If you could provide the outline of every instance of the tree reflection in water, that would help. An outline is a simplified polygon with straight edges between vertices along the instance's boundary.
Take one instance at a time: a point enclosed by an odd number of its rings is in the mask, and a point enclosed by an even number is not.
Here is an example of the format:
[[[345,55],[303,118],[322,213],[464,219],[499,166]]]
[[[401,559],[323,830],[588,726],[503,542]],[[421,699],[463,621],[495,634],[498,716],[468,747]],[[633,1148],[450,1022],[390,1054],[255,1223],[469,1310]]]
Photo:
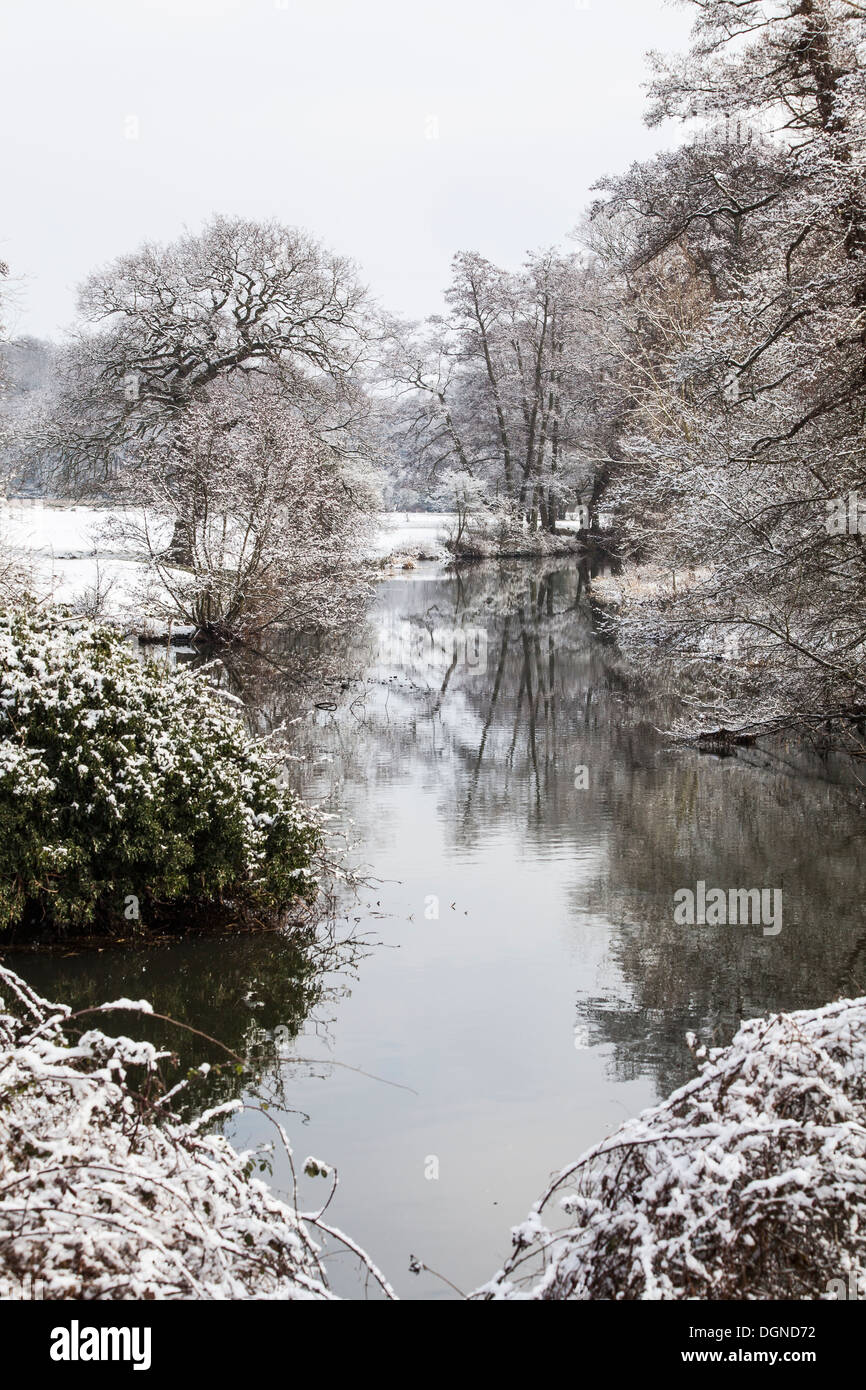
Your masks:
[[[478,566],[453,574],[425,570],[382,584],[349,638],[325,645],[312,634],[274,636],[259,648],[197,653],[219,685],[244,703],[251,726],[285,742],[290,780],[339,818],[350,803],[356,860],[373,862],[389,792],[397,784],[435,790],[437,821],[454,861],[486,855],[479,873],[496,873],[495,846],[518,841],[529,864],[589,864],[569,888],[561,907],[562,929],[579,941],[588,923],[604,934],[605,948],[592,986],[575,998],[575,1024],[590,1046],[605,1046],[615,1080],[651,1075],[661,1096],[691,1073],[683,1036],[690,1027],[724,1043],[742,1018],[774,1009],[807,1006],[865,989],[859,790],[827,766],[783,745],[723,759],[672,746],[658,733],[670,720],[672,694],[636,685],[605,631],[588,567],[560,563]],[[61,972],[64,996],[80,1003],[120,994],[151,997],[159,1010],[188,1020],[252,1057],[257,1037],[281,1025],[296,1033],[322,1008],[324,990],[333,1009],[347,980],[338,961],[302,939],[252,938],[179,944],[130,956],[80,955],[62,963],[32,958],[26,972],[37,987],[56,995]],[[673,893],[701,879],[721,886],[782,888],[785,926],[779,938],[764,938],[759,927],[679,927],[673,922]],[[185,1066],[215,1060],[201,1041],[173,1039]],[[274,1084],[285,1071],[260,1048],[255,1079]],[[226,1072],[216,1086],[219,1100],[237,1092],[240,1083]],[[361,930],[376,926],[359,910]]]

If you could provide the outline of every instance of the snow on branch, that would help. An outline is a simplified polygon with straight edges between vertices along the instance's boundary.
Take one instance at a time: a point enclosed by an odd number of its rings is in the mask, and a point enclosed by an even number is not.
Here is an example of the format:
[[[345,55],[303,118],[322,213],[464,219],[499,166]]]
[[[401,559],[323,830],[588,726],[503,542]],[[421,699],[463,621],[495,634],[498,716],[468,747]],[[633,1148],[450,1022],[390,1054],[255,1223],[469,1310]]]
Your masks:
[[[165,1111],[156,1069],[164,1054],[146,1042],[108,1036],[95,1029],[73,1039],[69,1010],[41,999],[14,973],[0,965],[0,1299],[20,1296],[21,1286],[40,1288],[48,1299],[333,1299],[313,1232],[318,1221],[275,1197],[264,1183],[252,1177],[253,1155],[237,1153],[222,1135],[201,1133],[202,1121],[187,1125]],[[377,1281],[386,1297],[395,1297],[387,1282],[356,1244],[330,1227],[320,1229],[347,1246]],[[147,1081],[138,1092],[128,1072],[139,1068]],[[277,1126],[293,1172],[292,1156],[285,1130]]]
[[[842,1282],[858,1287],[866,1266],[866,998],[744,1022],[729,1047],[708,1052],[689,1038],[701,1073],[659,1106],[632,1120],[554,1178],[524,1224],[512,1230],[513,1250],[501,1271],[473,1296],[485,1300],[513,1298],[543,1300],[794,1299],[835,1298]]]

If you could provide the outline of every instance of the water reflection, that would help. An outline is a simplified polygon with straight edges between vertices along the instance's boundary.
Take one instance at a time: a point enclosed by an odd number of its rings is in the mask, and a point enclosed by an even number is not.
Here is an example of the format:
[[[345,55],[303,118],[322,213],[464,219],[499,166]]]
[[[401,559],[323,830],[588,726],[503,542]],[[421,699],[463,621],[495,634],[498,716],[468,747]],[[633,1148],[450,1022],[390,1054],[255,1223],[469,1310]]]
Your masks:
[[[351,941],[330,940],[311,930],[299,936],[266,935],[182,941],[167,947],[139,947],[130,951],[70,952],[60,961],[53,955],[18,955],[11,961],[46,998],[61,997],[81,1010],[111,999],[148,999],[157,1013],[197,1029],[193,1033],[161,1019],[118,1011],[103,1026],[145,1037],[175,1056],[160,1069],[168,1086],[207,1063],[208,1074],[194,1078],[181,1108],[184,1114],[253,1093],[287,1109],[296,1109],[277,1055],[306,1028],[325,1039],[360,951]],[[93,1018],[82,1019],[82,1029],[93,1025]],[[246,1063],[242,1072],[236,1063],[239,1057]]]
[[[258,1083],[283,1087],[284,1102],[309,1114],[304,1143],[342,1171],[333,1218],[363,1243],[405,1296],[450,1297],[447,1287],[405,1274],[410,1251],[466,1289],[489,1276],[548,1174],[692,1073],[683,1033],[692,1028],[724,1043],[742,1017],[866,990],[860,791],[785,745],[723,759],[671,747],[657,731],[669,723],[668,699],[637,687],[602,631],[586,569],[518,564],[448,575],[426,568],[381,585],[350,636],[325,648],[306,637],[276,642],[255,655],[221,654],[215,678],[244,703],[255,728],[282,731],[295,784],[344,823],[373,879],[350,915],[358,931],[382,939],[351,980],[341,967],[321,971],[313,954],[277,938],[183,944],[132,955],[28,960],[24,973],[49,994],[90,1000],[123,994],[155,998],[157,1006],[262,1059]],[[676,927],[672,895],[700,880],[722,886],[782,889],[785,926],[775,938],[754,927]],[[255,1051],[257,1037],[287,1023],[298,1055],[323,1058],[313,1070]],[[230,1131],[241,1144],[271,1137],[252,1115]],[[326,1064],[334,1058],[395,1083],[394,1087]],[[351,1270],[335,1267],[337,1289],[357,1295]],[[217,1099],[233,1093],[238,1079],[224,1074]],[[183,1059],[203,1056],[198,1040]]]

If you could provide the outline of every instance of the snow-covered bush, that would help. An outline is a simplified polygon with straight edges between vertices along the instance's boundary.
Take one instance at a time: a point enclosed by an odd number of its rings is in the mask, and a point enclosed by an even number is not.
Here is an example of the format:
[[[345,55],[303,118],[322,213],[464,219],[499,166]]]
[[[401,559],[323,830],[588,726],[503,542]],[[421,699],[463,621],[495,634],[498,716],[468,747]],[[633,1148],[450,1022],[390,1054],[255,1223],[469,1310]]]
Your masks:
[[[503,1268],[475,1297],[549,1300],[710,1299],[810,1299],[835,1297],[840,1282],[866,1277],[866,998],[744,1023],[728,1049],[694,1048],[701,1074],[659,1106],[630,1121],[553,1179],[525,1223],[512,1232],[514,1250]],[[568,1224],[562,1229],[543,1214],[558,1202]]]
[[[51,1299],[322,1299],[332,1297],[312,1231],[319,1230],[349,1247],[389,1297],[393,1295],[385,1280],[352,1241],[322,1222],[320,1214],[300,1215],[296,1206],[279,1200],[253,1175],[257,1156],[237,1153],[222,1136],[201,1132],[219,1113],[240,1108],[240,1101],[207,1113],[191,1124],[181,1123],[171,1109],[178,1090],[160,1091],[159,1054],[150,1043],[111,1037],[93,1028],[74,1038],[75,1018],[67,1007],[44,1002],[16,975],[0,966],[0,1299],[32,1297]],[[135,1008],[146,1014],[149,1006],[121,1000],[93,1012]],[[291,1163],[291,1151],[283,1129],[276,1126]],[[147,1082],[137,1090],[134,1076]]]
[[[206,399],[190,405],[173,429],[141,450],[124,490],[132,508],[114,524],[123,542],[159,578],[163,599],[156,607],[162,617],[192,625],[203,638],[242,641],[275,627],[309,630],[344,627],[357,619],[357,604],[368,591],[363,566],[378,494],[371,469],[349,453],[344,454],[303,422],[294,406],[274,384],[247,383],[245,387],[214,386]]]
[[[28,598],[33,582],[31,570],[24,559],[11,548],[0,533],[0,605],[20,603]]]
[[[279,759],[252,736],[206,683],[190,672],[172,676],[155,664],[139,662],[118,632],[86,622],[19,611],[0,615],[0,933],[17,927],[53,931],[150,928],[192,918],[278,920],[296,899],[311,901],[317,889],[310,863],[320,839],[317,821],[281,783]]]
[[[575,533],[551,531],[540,527],[532,529],[528,518],[517,504],[500,504],[469,513],[458,511],[458,521],[445,539],[445,547],[456,560],[505,559],[519,557],[541,557],[564,554],[572,555],[585,544],[585,538],[578,538]]]

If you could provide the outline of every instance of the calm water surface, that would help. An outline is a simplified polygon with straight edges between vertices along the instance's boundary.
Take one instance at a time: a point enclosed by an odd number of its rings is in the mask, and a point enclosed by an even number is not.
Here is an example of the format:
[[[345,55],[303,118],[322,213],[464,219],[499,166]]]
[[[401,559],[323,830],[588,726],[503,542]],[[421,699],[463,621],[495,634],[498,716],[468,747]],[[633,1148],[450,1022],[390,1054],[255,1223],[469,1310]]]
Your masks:
[[[722,1044],[742,1018],[772,1009],[808,1006],[866,989],[861,796],[856,786],[837,786],[830,768],[784,747],[722,759],[672,747],[659,736],[666,710],[635,686],[616,651],[602,639],[579,572],[518,565],[448,577],[431,565],[380,586],[350,643],[309,656],[315,687],[297,680],[291,654],[226,669],[225,680],[244,695],[262,729],[292,719],[293,779],[348,829],[373,881],[349,912],[350,924],[370,945],[353,969],[336,959],[324,974],[304,948],[273,937],[194,942],[144,950],[17,958],[15,966],[47,994],[76,1001],[138,996],[259,1058],[257,1090],[281,1095],[297,1160],[312,1154],[337,1166],[341,1182],[328,1216],[363,1245],[405,1297],[451,1298],[454,1292],[430,1275],[407,1272],[413,1254],[466,1290],[490,1277],[509,1248],[509,1227],[522,1219],[550,1173],[694,1073],[683,1034],[693,1028]],[[702,879],[712,886],[781,888],[783,931],[771,938],[758,927],[678,927],[673,924],[673,893]],[[266,1117],[249,1112],[226,1127],[242,1147],[274,1137]],[[349,1297],[365,1294],[348,1256],[335,1255],[330,1264],[333,1287]],[[301,1205],[315,1209],[329,1190],[321,1179],[301,1179]],[[276,1061],[267,1037],[282,1027],[288,1053],[322,1062]],[[208,1103],[242,1084],[228,1073],[211,1081]],[[206,1044],[184,1044],[184,1061],[217,1060]],[[277,1156],[272,1180],[285,1189],[287,1166]]]

